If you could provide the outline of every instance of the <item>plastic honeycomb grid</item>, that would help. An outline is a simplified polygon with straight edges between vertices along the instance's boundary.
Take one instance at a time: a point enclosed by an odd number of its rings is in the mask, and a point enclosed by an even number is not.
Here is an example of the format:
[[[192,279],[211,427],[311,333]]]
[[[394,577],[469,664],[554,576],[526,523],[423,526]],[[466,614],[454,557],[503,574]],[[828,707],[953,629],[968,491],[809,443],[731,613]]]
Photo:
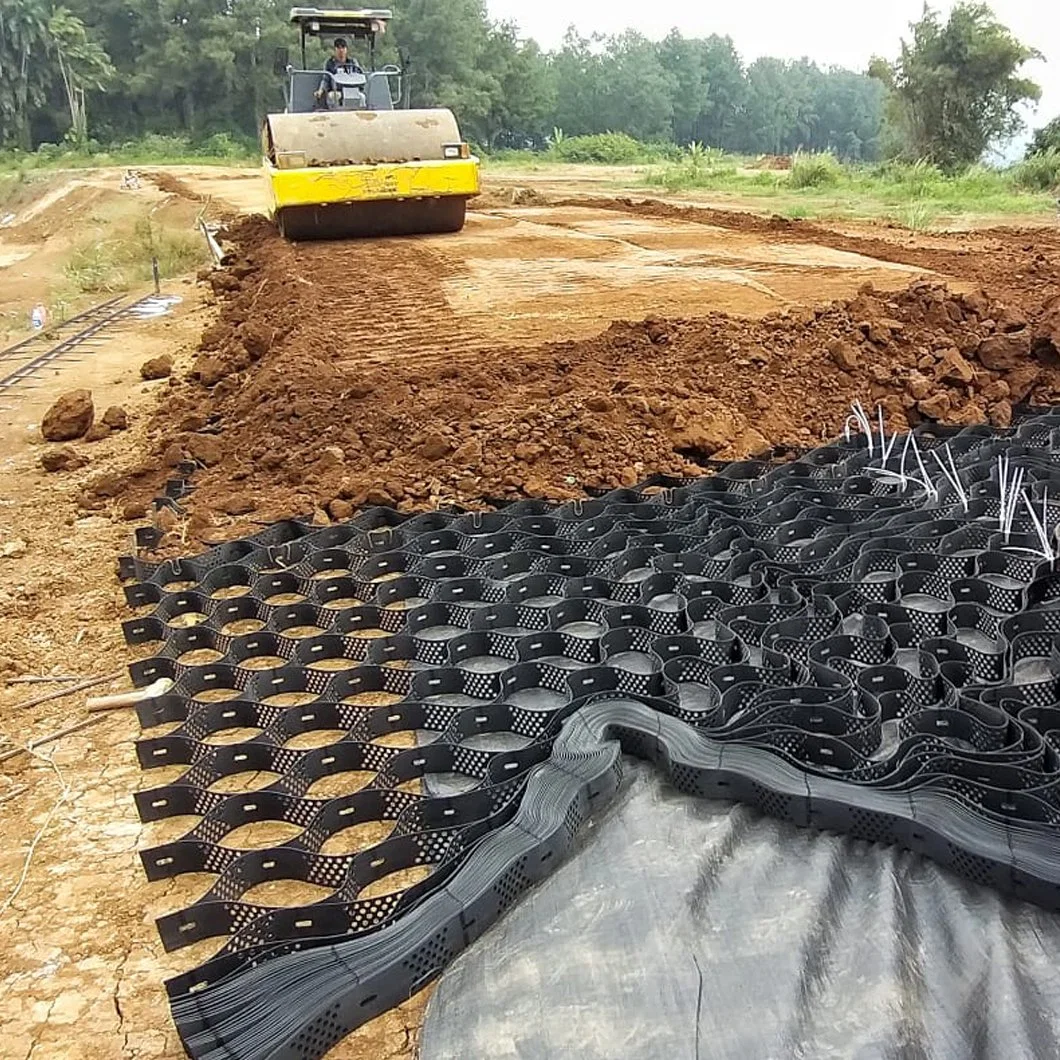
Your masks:
[[[999,528],[997,456],[1010,450],[1026,471],[1029,495],[1039,501],[1060,484],[1060,463],[1051,458],[1055,417],[1045,416],[1006,432],[919,432],[923,447],[948,443],[971,500],[875,474],[863,441],[826,446],[782,467],[745,461],[694,483],[653,483],[559,506],[528,500],[491,513],[436,512],[412,517],[380,508],[326,529],[290,521],[195,557],[153,565],[133,556],[122,560],[127,600],[139,613],[124,624],[127,642],[158,649],[131,668],[138,686],[166,675],[175,687],[138,709],[145,733],[137,748],[143,768],[172,767],[180,776],[136,795],[144,821],[191,815],[199,819],[182,837],[141,853],[151,879],[204,871],[215,880],[202,899],[158,922],[167,949],[216,937],[217,955],[168,984],[176,1024],[190,1056],[208,1058],[313,1057],[432,978],[573,846],[581,823],[617,790],[623,752],[655,760],[681,792],[738,799],[783,820],[907,846],[984,885],[1004,888],[1054,910],[1060,905],[1060,579],[1050,561],[1029,554],[1033,526],[1021,511],[1007,540]],[[317,885],[327,896],[307,906],[273,906],[244,898],[257,885],[283,880]],[[265,849],[245,849],[229,839],[238,828],[282,821],[298,834]],[[363,824],[377,831],[352,853],[326,853],[330,839]],[[216,790],[251,770],[266,777],[257,790]],[[416,877],[379,894],[376,883],[412,871]]]

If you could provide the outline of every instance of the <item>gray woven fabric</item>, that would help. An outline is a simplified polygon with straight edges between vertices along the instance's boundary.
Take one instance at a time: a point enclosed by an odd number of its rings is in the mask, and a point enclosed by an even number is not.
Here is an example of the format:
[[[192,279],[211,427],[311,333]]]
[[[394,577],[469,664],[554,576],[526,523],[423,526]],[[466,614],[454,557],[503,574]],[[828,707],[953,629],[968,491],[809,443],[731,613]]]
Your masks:
[[[584,827],[578,852],[512,909],[446,971],[428,1008],[420,1060],[848,1060],[1009,1060],[1060,1057],[1060,917],[958,878],[911,853],[781,824],[742,806],[693,800],[676,792],[645,763],[626,760],[626,779],[610,809]]]

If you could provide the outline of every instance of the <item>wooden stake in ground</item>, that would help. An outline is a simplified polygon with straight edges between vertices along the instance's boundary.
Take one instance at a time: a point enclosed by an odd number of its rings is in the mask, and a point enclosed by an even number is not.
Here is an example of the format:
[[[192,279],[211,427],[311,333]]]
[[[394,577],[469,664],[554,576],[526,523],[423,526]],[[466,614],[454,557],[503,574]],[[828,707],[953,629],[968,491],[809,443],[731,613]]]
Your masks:
[[[40,675],[26,675],[12,678],[7,681],[7,685],[24,684],[67,683],[85,679],[75,675],[48,676]]]
[[[51,701],[66,697],[77,693],[117,679],[122,676],[122,671],[99,677],[93,678],[70,687],[36,697],[18,704],[15,709],[23,709],[33,707]]]
[[[172,679],[163,677],[158,679],[152,684],[143,688],[124,693],[96,698],[91,697],[86,700],[86,708],[92,713],[126,708],[165,694],[173,687],[174,683]]]

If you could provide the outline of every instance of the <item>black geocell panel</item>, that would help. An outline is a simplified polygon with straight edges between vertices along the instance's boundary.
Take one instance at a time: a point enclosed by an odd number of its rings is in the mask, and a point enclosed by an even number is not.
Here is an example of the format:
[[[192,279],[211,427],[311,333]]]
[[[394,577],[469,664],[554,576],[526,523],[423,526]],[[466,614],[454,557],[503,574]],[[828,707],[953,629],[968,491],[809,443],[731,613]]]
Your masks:
[[[212,1060],[320,1057],[343,1036],[418,991],[563,858],[583,821],[618,789],[622,752],[653,761],[682,793],[739,800],[786,821],[910,848],[975,881],[1060,910],[1060,574],[1042,557],[1023,506],[1007,539],[1000,531],[999,454],[1009,456],[1039,512],[1048,492],[1060,498],[1060,413],[1048,412],[1009,430],[918,431],[922,449],[948,444],[969,499],[967,509],[944,480],[937,499],[876,473],[865,443],[824,447],[784,466],[736,463],[691,484],[659,483],[564,505],[524,501],[496,513],[405,516],[380,508],[325,530],[292,521],[200,556],[155,567],[125,559],[129,604],[154,611],[124,624],[129,644],[164,641],[162,653],[131,668],[138,686],[169,675],[173,692],[138,708],[143,727],[177,726],[137,745],[143,767],[186,765],[179,781],[136,796],[144,821],[191,813],[201,820],[182,840],[142,852],[149,878],[211,872],[217,882],[199,902],[158,922],[167,950],[212,937],[228,940],[215,958],[167,983],[175,1023],[189,1055]],[[327,900],[299,908],[265,908],[242,899],[257,884],[282,878],[318,884],[331,891]],[[303,829],[295,839],[267,850],[239,851],[221,843],[234,828],[257,821],[285,821]],[[321,853],[330,836],[365,822],[393,822],[390,838],[354,856]],[[368,786],[337,798],[311,798],[314,782],[350,770],[372,777]],[[369,885],[396,872],[427,866],[431,873],[412,887],[379,897],[359,897]],[[210,791],[225,776],[267,770],[279,779],[251,795]],[[328,746],[303,751],[287,746],[300,734],[322,730],[339,734]],[[218,747],[215,734],[248,727],[254,738]],[[223,656],[207,666],[181,662],[203,648]],[[421,747],[392,746],[394,733],[418,734]],[[1050,528],[1060,522],[1060,506],[1046,504]],[[366,694],[382,695],[390,705],[364,706]],[[269,701],[302,692],[298,707]],[[254,669],[273,656],[285,665]]]

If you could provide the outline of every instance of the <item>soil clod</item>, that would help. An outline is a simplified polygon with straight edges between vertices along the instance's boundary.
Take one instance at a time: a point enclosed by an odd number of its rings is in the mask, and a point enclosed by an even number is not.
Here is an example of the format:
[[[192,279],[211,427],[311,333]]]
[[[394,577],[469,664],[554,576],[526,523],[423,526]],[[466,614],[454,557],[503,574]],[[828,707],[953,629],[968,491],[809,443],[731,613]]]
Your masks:
[[[70,441],[83,437],[92,425],[94,416],[94,408],[91,391],[80,389],[64,393],[46,413],[41,424],[41,434],[47,441]]]

